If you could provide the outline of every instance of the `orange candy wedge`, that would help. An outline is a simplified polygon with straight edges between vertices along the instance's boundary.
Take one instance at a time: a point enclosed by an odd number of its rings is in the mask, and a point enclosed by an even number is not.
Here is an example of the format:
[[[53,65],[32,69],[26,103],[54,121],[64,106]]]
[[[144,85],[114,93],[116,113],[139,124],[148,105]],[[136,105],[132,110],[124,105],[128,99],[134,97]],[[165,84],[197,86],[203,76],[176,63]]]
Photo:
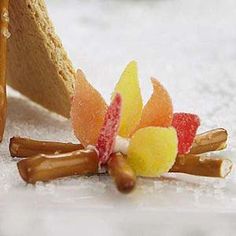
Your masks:
[[[93,87],[89,83],[86,79],[85,76],[81,70],[78,69],[76,82],[75,87],[75,93],[72,102],[71,110],[71,114],[72,124],[75,135],[79,140],[83,146],[94,145],[97,143],[98,136],[103,124],[105,115],[107,108],[107,106],[104,100],[98,91]]]
[[[151,80],[153,87],[153,93],[151,97],[145,106],[143,110],[141,120],[136,130],[146,127],[151,126],[167,127],[171,126],[173,117],[173,108],[172,101],[167,91],[161,84],[158,80],[157,80],[153,78]]]

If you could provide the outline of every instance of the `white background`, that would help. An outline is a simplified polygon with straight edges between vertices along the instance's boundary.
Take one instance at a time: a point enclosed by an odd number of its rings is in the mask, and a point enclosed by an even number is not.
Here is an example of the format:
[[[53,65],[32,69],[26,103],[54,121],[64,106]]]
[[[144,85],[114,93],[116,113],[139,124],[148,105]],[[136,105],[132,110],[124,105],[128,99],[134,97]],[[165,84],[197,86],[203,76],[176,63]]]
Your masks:
[[[133,59],[138,61],[143,96],[145,101],[151,93],[150,76],[156,76],[168,89],[172,97],[176,111],[194,112],[200,115],[202,122],[201,131],[215,127],[224,127],[229,130],[230,138],[228,150],[221,155],[236,159],[236,114],[235,110],[236,94],[236,2],[232,0],[173,0],[145,1],[140,0],[118,1],[47,0],[49,13],[75,67],[82,68],[90,82],[101,92],[108,101],[115,84],[126,64]],[[156,235],[235,235],[236,225],[236,179],[235,172],[225,180],[177,175],[173,175],[154,180],[139,179],[137,190],[129,196],[123,196],[117,192],[110,179],[105,177],[77,178],[60,180],[45,184],[39,183],[36,187],[24,184],[18,175],[15,162],[11,160],[8,151],[8,141],[11,136],[18,135],[41,139],[69,141],[76,141],[71,131],[70,122],[51,114],[9,90],[9,112],[5,139],[0,149],[0,236],[27,235]]]

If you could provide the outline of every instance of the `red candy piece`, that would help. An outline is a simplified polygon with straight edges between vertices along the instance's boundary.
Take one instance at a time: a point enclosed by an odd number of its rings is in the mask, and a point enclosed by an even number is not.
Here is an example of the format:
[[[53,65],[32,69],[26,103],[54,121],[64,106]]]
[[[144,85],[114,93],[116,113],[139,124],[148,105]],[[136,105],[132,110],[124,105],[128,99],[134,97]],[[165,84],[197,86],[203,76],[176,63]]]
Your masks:
[[[176,129],[178,138],[178,153],[181,154],[185,154],[189,152],[192,145],[194,139],[196,135],[197,130],[200,125],[200,120],[198,116],[194,114],[184,113],[174,113],[172,124],[172,126]]]
[[[104,122],[103,126],[100,132],[100,133],[96,147],[99,153],[100,163],[101,164],[106,164],[114,148],[115,142],[119,127],[120,123],[121,113],[121,109],[122,99],[120,94],[116,94],[114,98],[105,115]]]

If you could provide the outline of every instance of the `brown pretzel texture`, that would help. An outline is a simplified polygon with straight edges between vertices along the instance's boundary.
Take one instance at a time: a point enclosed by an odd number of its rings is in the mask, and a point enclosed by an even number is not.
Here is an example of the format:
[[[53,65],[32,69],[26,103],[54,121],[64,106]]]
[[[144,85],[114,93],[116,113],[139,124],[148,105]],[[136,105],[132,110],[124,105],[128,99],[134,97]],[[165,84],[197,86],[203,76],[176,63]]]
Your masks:
[[[0,142],[2,141],[5,127],[6,117],[7,104],[6,89],[6,76],[7,50],[7,39],[9,38],[10,34],[8,30],[9,19],[8,8],[8,0],[1,0],[0,3]]]

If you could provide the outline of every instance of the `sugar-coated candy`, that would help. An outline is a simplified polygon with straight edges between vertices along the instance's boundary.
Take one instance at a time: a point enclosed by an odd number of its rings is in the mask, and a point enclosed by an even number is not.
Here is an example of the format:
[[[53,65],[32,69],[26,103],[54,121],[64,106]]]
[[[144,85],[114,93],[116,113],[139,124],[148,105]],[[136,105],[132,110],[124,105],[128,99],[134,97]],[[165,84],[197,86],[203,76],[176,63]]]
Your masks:
[[[134,60],[128,64],[126,68],[122,74],[120,79],[115,88],[115,93],[120,93],[122,97],[122,107],[121,120],[119,132],[119,135],[123,137],[129,137],[130,135],[137,126],[139,124],[142,112],[142,108],[143,106],[141,93],[139,85],[137,69],[137,64]]]
[[[154,126],[167,127],[171,126],[172,122],[173,114],[173,107],[171,98],[168,93],[166,89],[163,87],[159,81],[153,78],[151,80],[153,87],[153,93],[151,97],[147,103],[144,107],[140,123],[137,129],[150,126]]]
[[[194,114],[186,113],[174,113],[173,117],[172,126],[176,129],[178,137],[178,153],[181,154],[185,154],[189,152],[191,148],[193,142],[196,135],[197,130],[200,125],[200,120],[198,116]]]
[[[107,106],[104,100],[97,90],[93,87],[89,83],[86,79],[82,71],[78,70],[76,80],[74,97],[73,97],[71,109],[71,116],[72,124],[75,135],[84,146],[91,145],[95,145],[97,142],[99,133],[102,127],[104,121],[104,117],[107,109]]]
[[[138,130],[132,137],[129,145],[127,159],[130,165],[135,171],[138,176],[151,177],[155,177],[159,176],[164,173],[169,171],[176,159],[178,142],[176,131],[174,128],[152,127],[147,127]]]
[[[101,165],[102,164],[106,164],[110,156],[114,149],[115,142],[119,127],[121,115],[121,109],[122,99],[120,95],[121,94],[116,94],[114,98],[105,115],[104,123],[99,135],[98,140],[96,147],[99,153],[99,157]]]

